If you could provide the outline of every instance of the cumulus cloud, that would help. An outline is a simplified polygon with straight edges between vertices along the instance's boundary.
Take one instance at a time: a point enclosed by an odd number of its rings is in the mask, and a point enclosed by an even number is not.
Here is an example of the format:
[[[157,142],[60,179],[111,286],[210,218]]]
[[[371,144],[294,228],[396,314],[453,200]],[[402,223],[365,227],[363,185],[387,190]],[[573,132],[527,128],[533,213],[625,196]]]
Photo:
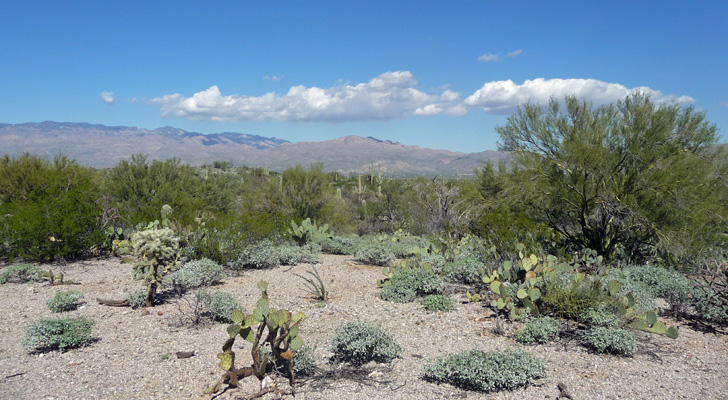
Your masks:
[[[508,53],[507,56],[508,57],[514,57],[520,55],[522,53],[522,49],[519,49]]]
[[[478,57],[478,61],[491,62],[496,62],[500,60],[500,56],[496,54],[495,54],[486,53]]]
[[[100,95],[100,97],[103,102],[107,104],[113,104],[115,100],[113,92],[106,91],[102,91]]]
[[[575,95],[580,98],[586,99],[596,105],[612,103],[623,99],[627,96],[636,92],[642,92],[650,95],[653,101],[660,102],[666,102],[691,103],[695,101],[692,97],[684,96],[667,95],[647,87],[638,87],[630,89],[618,83],[610,83],[592,79],[549,79],[540,78],[532,80],[526,80],[521,86],[510,80],[489,82],[464,100],[463,104],[468,107],[481,108],[487,113],[494,114],[509,114],[515,111],[518,105],[529,102],[533,104],[546,104],[552,96],[562,100],[567,95]]]
[[[355,85],[343,84],[329,88],[292,86],[284,96],[271,91],[259,97],[235,94],[223,96],[216,85],[188,97],[178,93],[165,95],[151,99],[148,103],[160,106],[163,117],[176,117],[195,120],[230,121],[284,121],[307,122],[338,122],[394,119],[412,115],[433,115],[437,114],[462,115],[466,112],[458,93],[447,89],[438,94],[429,94],[415,89],[416,81],[410,71],[395,71],[381,74],[368,82]]]

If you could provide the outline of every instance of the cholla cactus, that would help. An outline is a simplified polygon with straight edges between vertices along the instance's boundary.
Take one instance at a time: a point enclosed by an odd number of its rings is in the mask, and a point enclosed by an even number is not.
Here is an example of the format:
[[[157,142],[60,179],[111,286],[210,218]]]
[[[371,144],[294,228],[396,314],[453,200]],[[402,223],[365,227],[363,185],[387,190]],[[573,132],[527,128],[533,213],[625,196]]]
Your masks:
[[[179,240],[170,228],[164,228],[137,232],[134,236],[134,254],[139,260],[134,267],[134,275],[136,279],[144,279],[148,285],[148,293],[146,303],[147,308],[154,305],[157,287],[162,284],[162,280],[169,267],[175,263],[179,247]]]

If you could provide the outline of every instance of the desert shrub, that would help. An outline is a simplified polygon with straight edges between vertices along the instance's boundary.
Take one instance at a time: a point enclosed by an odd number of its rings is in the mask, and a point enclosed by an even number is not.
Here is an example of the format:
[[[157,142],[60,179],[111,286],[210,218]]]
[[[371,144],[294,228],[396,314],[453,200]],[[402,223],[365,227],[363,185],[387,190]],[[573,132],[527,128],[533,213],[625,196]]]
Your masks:
[[[332,341],[331,350],[334,354],[336,358],[349,362],[352,366],[360,366],[370,361],[383,362],[387,362],[397,357],[401,351],[401,347],[396,343],[392,337],[379,327],[367,324],[363,322],[352,322],[342,325],[336,329],[336,334]]]
[[[354,254],[355,250],[356,243],[354,239],[346,237],[338,236],[333,236],[322,243],[322,248],[324,252],[331,254],[349,255]]]
[[[76,258],[87,253],[94,247],[103,247],[105,236],[98,227],[97,219],[102,209],[96,202],[100,195],[95,173],[92,169],[81,166],[63,156],[57,156],[52,163],[40,157],[25,154],[17,158],[6,156],[0,158],[0,255],[11,259],[18,257],[28,260],[50,260]]]
[[[544,306],[556,316],[572,320],[578,320],[579,316],[590,308],[605,306],[610,306],[617,300],[613,297],[609,296],[608,292],[603,289],[600,282],[587,279],[576,282],[573,274],[564,273],[558,275],[556,279],[547,283],[542,294],[542,299]]]
[[[301,258],[301,249],[299,246],[289,245],[281,245],[276,247],[276,250],[278,254],[279,261],[281,265],[295,265],[299,263]]]
[[[468,258],[455,261],[455,262],[446,264],[443,270],[443,275],[448,282],[470,284],[482,282],[482,277],[486,272],[486,265],[479,260],[473,257],[468,257]]]
[[[231,268],[240,270],[246,268],[263,269],[272,268],[280,265],[280,259],[275,247],[271,241],[267,240],[263,240],[247,248],[239,254],[238,258],[231,264]]]
[[[603,307],[591,307],[585,311],[580,315],[579,320],[586,324],[590,326],[613,327],[619,325],[620,319],[613,313],[607,310]]]
[[[232,315],[235,310],[244,310],[244,309],[233,295],[227,292],[219,291],[214,291],[210,292],[203,290],[196,292],[195,296],[200,298],[210,312],[212,319],[225,323],[232,323]]]
[[[426,296],[432,294],[438,294],[442,293],[443,283],[442,279],[431,271],[423,268],[412,268],[402,267],[393,269],[392,276],[379,293],[379,297],[386,301],[391,301],[399,303],[404,303],[412,301],[416,296]]]
[[[80,301],[84,296],[80,291],[74,290],[70,290],[72,291],[58,292],[50,299],[46,303],[49,309],[53,312],[57,313],[74,310],[80,305]]]
[[[425,253],[420,256],[421,264],[430,264],[437,273],[443,270],[446,264],[446,261],[443,255],[435,253]]]
[[[695,285],[691,280],[681,273],[675,270],[656,265],[641,265],[639,266],[629,266],[620,271],[610,271],[615,278],[621,282],[627,281],[632,287],[639,286],[636,291],[646,293],[653,298],[658,297],[665,299],[671,306],[673,310],[676,314],[683,314],[691,304],[695,291]]]
[[[144,289],[137,289],[137,290],[127,293],[127,300],[131,308],[138,308],[146,306],[147,291]]]
[[[387,245],[380,243],[372,243],[368,244],[364,244],[355,251],[355,260],[374,265],[385,266],[392,262],[396,259],[395,255],[391,249]]]
[[[523,350],[512,350],[487,352],[472,350],[439,358],[427,363],[424,367],[424,380],[451,384],[464,389],[486,392],[505,390],[510,390],[525,386],[537,379],[547,376],[547,367],[544,361]]]
[[[39,282],[44,279],[39,275],[42,271],[40,266],[32,264],[17,264],[6,268],[0,277],[0,284],[4,284],[9,282],[18,283]]]
[[[454,300],[446,296],[440,295],[429,295],[424,298],[423,304],[424,308],[428,311],[450,311],[454,310]]]
[[[307,243],[307,244],[299,248],[299,263],[319,264],[323,262],[321,245],[316,243]]]
[[[27,328],[23,341],[23,345],[28,352],[45,352],[57,349],[63,351],[68,349],[86,346],[91,341],[91,333],[95,322],[91,319],[86,317],[72,318],[64,317],[66,318],[48,319],[43,319]]]
[[[518,342],[525,343],[545,343],[554,339],[558,335],[561,325],[558,320],[548,317],[539,317],[528,322],[524,328],[517,332],[515,337]]]
[[[176,271],[166,276],[166,278],[172,285],[175,290],[181,293],[190,290],[205,286],[209,286],[221,282],[226,277],[222,266],[211,260],[207,259],[201,259],[188,262],[184,264]]]
[[[584,334],[582,339],[584,345],[598,353],[608,353],[626,356],[631,356],[637,351],[637,345],[634,336],[628,331],[621,329],[607,328],[595,326],[587,330]]]
[[[293,368],[295,376],[310,376],[316,371],[317,367],[315,359],[314,348],[306,344],[304,344],[295,354],[293,360]],[[260,353],[262,357],[267,356],[271,361],[276,362],[276,369],[280,372],[284,372],[286,367],[285,365],[280,365],[272,358],[272,353],[268,347],[262,347]]]
[[[706,289],[696,288],[692,301],[696,313],[695,317],[702,320],[719,324],[724,324],[728,323],[728,307],[726,304],[716,301],[715,296],[715,292],[711,289]]]

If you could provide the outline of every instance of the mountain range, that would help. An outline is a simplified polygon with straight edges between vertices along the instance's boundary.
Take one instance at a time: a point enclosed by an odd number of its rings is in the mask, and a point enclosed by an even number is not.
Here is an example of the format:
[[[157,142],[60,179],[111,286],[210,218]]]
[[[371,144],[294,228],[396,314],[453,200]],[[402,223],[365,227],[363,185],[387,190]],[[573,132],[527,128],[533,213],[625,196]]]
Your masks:
[[[266,167],[277,172],[298,164],[308,167],[312,163],[323,162],[325,171],[337,171],[344,174],[357,174],[366,172],[372,164],[380,167],[384,173],[390,176],[433,176],[448,177],[473,175],[473,170],[486,161],[496,162],[507,159],[509,153],[494,151],[463,153],[412,146],[391,141],[359,136],[348,136],[326,141],[293,143],[281,139],[231,132],[204,134],[168,127],[151,130],[134,127],[79,123],[66,123],[47,121],[39,123],[0,124],[0,154],[17,156],[25,152],[51,158],[58,154],[64,154],[82,164],[98,168],[110,167],[134,154],[141,153],[146,154],[150,160],[161,160],[176,157],[186,163],[194,165],[210,164],[214,161],[229,161],[235,165]]]

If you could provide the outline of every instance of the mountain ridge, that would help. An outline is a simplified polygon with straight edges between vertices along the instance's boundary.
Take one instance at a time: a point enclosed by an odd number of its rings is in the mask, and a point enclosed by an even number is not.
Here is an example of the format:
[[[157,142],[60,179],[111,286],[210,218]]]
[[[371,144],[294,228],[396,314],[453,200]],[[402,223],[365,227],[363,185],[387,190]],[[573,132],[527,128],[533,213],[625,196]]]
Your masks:
[[[298,164],[306,166],[323,161],[325,171],[335,171],[345,174],[365,173],[372,164],[378,165],[388,176],[472,176],[474,170],[487,161],[496,162],[507,159],[508,153],[489,150],[484,152],[465,153],[419,147],[388,140],[351,135],[325,141],[302,141],[293,143],[282,139],[232,132],[204,134],[167,126],[152,130],[126,126],[110,126],[80,122],[64,122],[45,121],[17,124],[0,123],[0,146],[2,153],[17,157],[26,152],[50,158],[57,154],[65,154],[82,164],[98,168],[110,167],[134,154],[141,153],[146,154],[150,160],[165,159],[176,157],[182,161],[194,165],[210,164],[214,161],[229,161],[236,165],[266,167],[277,172]]]

